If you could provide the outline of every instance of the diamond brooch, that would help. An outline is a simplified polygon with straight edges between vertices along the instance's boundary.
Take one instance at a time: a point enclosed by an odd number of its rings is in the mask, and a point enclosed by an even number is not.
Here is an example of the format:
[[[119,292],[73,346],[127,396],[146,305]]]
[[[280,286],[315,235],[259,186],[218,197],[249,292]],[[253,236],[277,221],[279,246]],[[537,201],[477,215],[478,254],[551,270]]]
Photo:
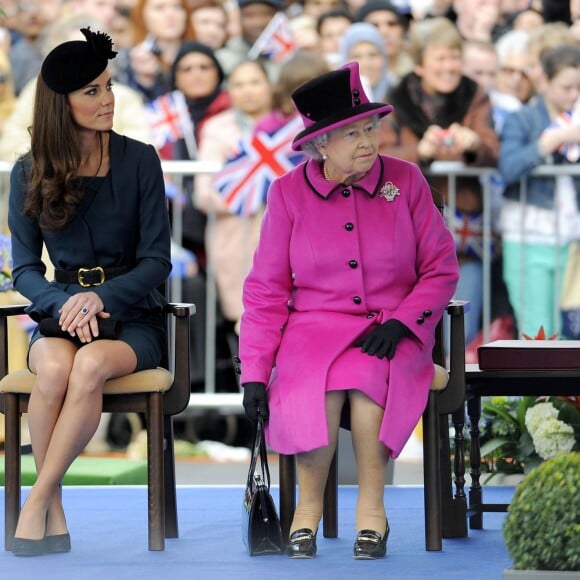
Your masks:
[[[400,189],[391,182],[386,182],[382,187],[380,191],[380,196],[384,198],[390,202],[394,200],[396,196],[400,195]]]

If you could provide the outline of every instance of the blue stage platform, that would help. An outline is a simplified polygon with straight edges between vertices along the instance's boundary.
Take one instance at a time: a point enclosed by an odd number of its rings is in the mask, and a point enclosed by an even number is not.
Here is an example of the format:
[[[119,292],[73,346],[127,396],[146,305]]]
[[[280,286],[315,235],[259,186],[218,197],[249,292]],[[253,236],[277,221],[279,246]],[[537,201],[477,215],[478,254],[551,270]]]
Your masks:
[[[503,570],[511,565],[500,531],[506,514],[485,514],[483,531],[471,531],[467,539],[444,540],[443,552],[426,552],[424,546],[423,487],[386,486],[385,494],[391,529],[386,560],[357,561],[352,558],[356,488],[342,485],[339,491],[339,539],[319,538],[318,557],[313,560],[291,560],[284,556],[248,557],[241,540],[241,508],[242,486],[179,486],[178,491],[180,539],[167,540],[165,552],[148,552],[147,547],[146,486],[66,486],[63,491],[73,549],[71,553],[30,558],[16,558],[10,552],[0,551],[0,580],[132,580],[207,579],[258,580],[330,578],[334,580],[360,578],[428,580],[442,579],[501,580]],[[510,502],[514,487],[486,487],[485,492],[486,502]],[[0,493],[0,516],[3,520],[4,489]],[[273,494],[276,499],[279,491],[273,487]]]

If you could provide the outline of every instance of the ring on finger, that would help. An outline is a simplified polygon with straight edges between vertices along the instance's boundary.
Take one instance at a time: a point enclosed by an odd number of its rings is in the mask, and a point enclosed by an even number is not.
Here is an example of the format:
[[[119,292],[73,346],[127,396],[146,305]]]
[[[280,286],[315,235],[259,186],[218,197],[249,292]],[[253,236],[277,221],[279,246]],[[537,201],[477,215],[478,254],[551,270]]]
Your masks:
[[[89,310],[86,306],[85,306],[81,309],[80,314],[84,316],[88,314]]]

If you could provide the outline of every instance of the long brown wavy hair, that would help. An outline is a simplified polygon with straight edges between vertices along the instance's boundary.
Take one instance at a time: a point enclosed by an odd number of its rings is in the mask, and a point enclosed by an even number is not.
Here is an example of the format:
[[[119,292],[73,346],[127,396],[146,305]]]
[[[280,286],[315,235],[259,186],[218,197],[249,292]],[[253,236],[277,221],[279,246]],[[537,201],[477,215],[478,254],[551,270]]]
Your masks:
[[[32,128],[30,128],[31,138],[31,166],[27,195],[24,206],[24,214],[38,220],[41,228],[47,231],[56,231],[65,227],[74,216],[83,195],[83,191],[78,173],[81,162],[80,143],[77,128],[72,118],[67,96],[50,90],[39,74],[37,82]]]

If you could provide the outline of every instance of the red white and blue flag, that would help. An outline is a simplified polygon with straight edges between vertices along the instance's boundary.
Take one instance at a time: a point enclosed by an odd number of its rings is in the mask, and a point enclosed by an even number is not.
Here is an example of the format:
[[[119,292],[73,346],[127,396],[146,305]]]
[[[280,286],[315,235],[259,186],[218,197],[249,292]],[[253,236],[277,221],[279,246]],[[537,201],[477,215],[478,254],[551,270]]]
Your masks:
[[[454,236],[457,254],[474,258],[482,259],[483,255],[483,215],[481,212],[469,214],[456,210],[454,215],[450,214],[448,219],[450,220],[449,228]]]
[[[284,62],[298,49],[291,30],[288,18],[283,12],[278,12],[274,16],[249,51],[248,58],[254,59],[261,55],[266,56],[278,63]]]
[[[153,144],[159,152],[167,143],[174,143],[182,139],[185,141],[188,152],[190,158],[195,158],[196,148],[194,133],[194,128],[184,96],[179,90],[165,94],[146,104],[145,108],[147,121],[150,131]]]
[[[291,144],[295,135],[302,127],[302,123],[299,117],[295,118],[274,133],[258,132],[246,139],[242,139],[234,151],[228,156],[222,169],[213,177],[213,185],[223,198],[230,212],[234,214],[246,216],[255,214],[265,202],[270,185],[278,177],[283,175],[295,167],[304,160],[304,154],[291,150]]]
[[[580,109],[577,107],[576,111],[572,112],[568,111],[561,114],[555,118],[550,127],[553,128],[562,128],[574,123],[578,123],[580,120]],[[576,163],[580,158],[580,142],[574,143],[564,143],[558,148],[558,152],[564,156],[571,163]]]

